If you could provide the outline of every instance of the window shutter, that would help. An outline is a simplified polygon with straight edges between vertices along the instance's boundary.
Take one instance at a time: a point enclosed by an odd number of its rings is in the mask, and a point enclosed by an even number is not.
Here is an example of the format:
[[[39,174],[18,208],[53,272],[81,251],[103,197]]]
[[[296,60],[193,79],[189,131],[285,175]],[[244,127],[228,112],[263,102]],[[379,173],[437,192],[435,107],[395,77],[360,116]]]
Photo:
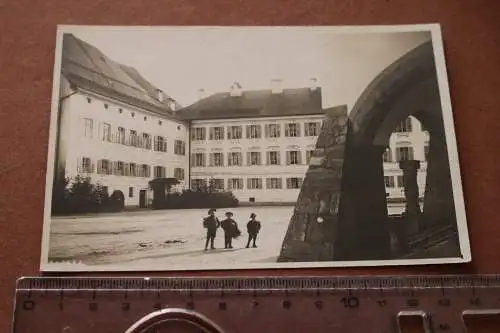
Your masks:
[[[232,166],[232,159],[231,161],[232,154],[230,151],[227,156],[227,164],[228,166]]]
[[[225,137],[225,127],[220,127],[220,131],[221,131],[220,135],[220,139],[223,140]]]
[[[267,151],[269,152],[266,152],[266,164],[269,165],[271,164],[271,152]]]
[[[257,138],[261,138],[262,136],[262,127],[261,125],[257,125]]]
[[[409,155],[409,159],[412,160],[414,159],[414,152],[413,147],[408,147],[409,154],[407,155]]]
[[[197,154],[193,153],[191,155],[191,166],[197,166],[196,161],[196,155]]]
[[[278,178],[278,188],[281,189],[282,189],[282,178]]]
[[[247,165],[250,166],[251,164],[251,152],[247,152]]]
[[[264,125],[265,131],[265,137],[268,138],[270,134],[270,126],[271,125],[268,124]]]
[[[278,150],[276,153],[276,159],[277,165],[281,165],[280,154],[280,153]]]
[[[214,153],[209,153],[209,166],[214,166]]]
[[[304,125],[304,136],[311,136],[311,129],[312,123],[306,122]]]
[[[250,125],[246,125],[246,137],[247,139],[250,138]]]
[[[303,178],[298,178],[298,184],[299,190],[302,186],[303,182]]]
[[[252,186],[251,178],[248,178],[247,181],[247,189],[252,189],[252,187],[251,184]]]
[[[289,136],[289,132],[290,124],[285,124],[285,137],[288,137]]]
[[[227,183],[228,190],[232,190],[233,188],[233,179],[231,178],[228,179],[228,185]]]
[[[286,153],[286,165],[290,165],[291,163],[291,153],[292,152],[288,151]]]
[[[228,140],[233,139],[232,134],[231,127],[227,127],[227,138]]]
[[[400,161],[401,153],[400,155],[401,151],[401,150],[400,148],[396,148],[396,161],[398,162]]]
[[[297,164],[301,165],[302,163],[302,151],[297,151]]]
[[[130,174],[129,169],[129,165],[128,163],[124,163],[124,174],[125,176],[129,176]]]
[[[295,136],[300,137],[301,135],[301,125],[300,123],[296,123],[296,132],[297,130],[296,134],[298,134]]]
[[[214,139],[214,129],[215,128],[211,127],[209,129],[209,139],[212,140]]]
[[[220,155],[220,166],[223,167],[224,165],[224,153],[221,152]]]

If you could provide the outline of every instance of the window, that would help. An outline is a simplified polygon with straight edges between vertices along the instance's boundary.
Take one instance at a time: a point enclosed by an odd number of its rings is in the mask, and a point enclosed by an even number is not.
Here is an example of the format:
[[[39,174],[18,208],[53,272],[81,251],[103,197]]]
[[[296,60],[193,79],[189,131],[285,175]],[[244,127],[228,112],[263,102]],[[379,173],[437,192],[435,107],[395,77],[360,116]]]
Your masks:
[[[392,162],[392,152],[390,148],[387,148],[384,153],[383,156],[383,162],[389,163]]]
[[[91,138],[93,137],[93,120],[89,118],[84,118],[84,137]]]
[[[146,164],[142,164],[140,170],[140,176],[143,177],[147,177],[147,178],[151,176],[150,167],[150,166]]]
[[[313,156],[314,150],[307,150],[306,153],[306,163],[309,164],[312,156]]]
[[[388,188],[394,188],[395,186],[394,177],[392,176],[384,176],[385,187]]]
[[[424,155],[425,161],[428,161],[429,147],[430,146],[426,145],[424,147]]]
[[[165,178],[166,174],[166,168],[161,166],[155,166],[154,169],[154,177],[157,178]]]
[[[124,144],[125,144],[125,128],[121,127],[118,127],[117,143]]]
[[[117,162],[113,162],[114,166],[114,174],[118,176],[123,176],[125,173],[124,162],[120,161],[115,161]]]
[[[398,175],[400,176],[397,176],[397,186],[401,188],[404,188],[404,177],[402,175]]]
[[[243,189],[243,179],[241,178],[229,178],[228,181],[228,189],[231,190],[239,190]]]
[[[266,188],[269,189],[282,189],[282,179],[280,178],[267,178],[266,181]]]
[[[299,151],[288,151],[287,154],[287,165],[297,165],[301,164],[301,152]]]
[[[78,164],[77,171],[80,173],[91,173],[93,172],[93,168],[91,160],[89,157],[81,157],[78,162]]]
[[[198,190],[202,189],[206,187],[206,180],[204,179],[192,179],[191,186],[192,190]]]
[[[165,152],[167,152],[167,142],[165,138],[161,136],[155,136],[154,149],[154,151]]]
[[[129,168],[128,174],[129,176],[136,177],[137,175],[137,164],[133,163],[131,163],[130,162],[128,170]]]
[[[228,166],[241,166],[242,164],[242,153],[240,152],[230,152],[228,155]]]
[[[224,190],[224,179],[211,179],[211,185],[214,190]]]
[[[410,117],[407,118],[399,123],[395,129],[394,132],[402,133],[403,132],[411,132],[412,130],[412,122]]]
[[[272,138],[276,138],[280,137],[280,130],[281,128],[280,124],[268,124],[270,125],[266,125],[265,130],[266,134],[265,132],[266,137]]]
[[[181,140],[175,140],[174,145],[174,154],[179,155],[185,155],[185,150],[186,150],[185,146],[185,142]]]
[[[259,152],[248,152],[247,155],[247,165],[251,166],[252,165],[261,165],[261,153]]]
[[[142,147],[146,149],[151,149],[151,135],[147,133],[143,133],[142,136]]]
[[[285,124],[285,137],[299,137],[300,135],[300,124],[296,123],[287,123],[289,124]]]
[[[267,165],[280,165],[280,152],[278,151],[271,151],[267,152]]]
[[[318,122],[308,122],[306,123],[305,124],[305,136],[318,136],[319,132],[320,123]]]
[[[247,181],[247,188],[250,189],[262,189],[262,179],[260,178],[248,178]]]
[[[217,152],[215,153],[210,153],[209,156],[209,166],[213,166],[220,167],[224,165],[223,160],[223,153]]]
[[[112,174],[112,170],[111,163],[109,160],[105,159],[102,159],[98,161],[98,165],[97,172],[99,174],[108,175]]]
[[[103,123],[102,125],[101,140],[104,141],[111,141],[111,125],[108,123]]]
[[[174,177],[179,180],[182,181],[185,179],[185,170],[182,168],[174,168]]]
[[[192,156],[192,166],[195,167],[204,167],[205,165],[205,153],[193,153]]]
[[[414,160],[413,149],[412,147],[399,147],[397,148],[396,149],[396,159],[399,163],[399,161],[408,160]]]
[[[294,177],[290,177],[292,178],[287,178],[287,189],[300,189],[302,185],[302,178]]]
[[[133,187],[129,187],[129,195],[128,193],[129,198],[133,198],[134,196],[134,189]]]
[[[199,141],[206,140],[206,128],[202,127],[197,127],[192,129],[192,140],[195,141]]]
[[[229,128],[228,126],[227,138],[232,140],[241,139],[242,137],[242,126],[230,126]]]
[[[211,127],[210,130],[209,135],[209,139],[212,140],[223,140],[224,138],[224,127]]]
[[[129,141],[129,145],[132,146],[137,147],[139,142],[137,134],[137,131],[133,130],[130,130]]]
[[[247,125],[246,128],[246,137],[250,139],[257,139],[261,138],[261,126],[259,125]]]

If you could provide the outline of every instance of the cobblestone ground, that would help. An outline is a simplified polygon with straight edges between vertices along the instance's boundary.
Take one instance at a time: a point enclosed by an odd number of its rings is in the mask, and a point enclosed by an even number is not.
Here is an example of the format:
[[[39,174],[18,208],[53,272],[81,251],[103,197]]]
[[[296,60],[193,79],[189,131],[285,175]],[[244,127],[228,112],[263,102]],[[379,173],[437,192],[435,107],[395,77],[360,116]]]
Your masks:
[[[179,210],[130,212],[79,217],[57,217],[52,219],[50,240],[49,257],[50,262],[60,262],[75,261],[101,269],[115,268],[128,270],[145,268],[166,269],[190,269],[194,268],[207,269],[214,267],[233,268],[237,265],[275,263],[294,207],[241,207],[231,209],[243,235],[233,242],[234,249],[225,250],[222,230],[217,231],[216,250],[204,251],[205,231],[202,227],[202,219],[206,214],[206,210]],[[245,249],[247,238],[246,225],[250,212],[255,212],[262,223],[262,229],[257,243],[258,248]],[[223,219],[225,210],[221,209],[216,212],[219,219]]]

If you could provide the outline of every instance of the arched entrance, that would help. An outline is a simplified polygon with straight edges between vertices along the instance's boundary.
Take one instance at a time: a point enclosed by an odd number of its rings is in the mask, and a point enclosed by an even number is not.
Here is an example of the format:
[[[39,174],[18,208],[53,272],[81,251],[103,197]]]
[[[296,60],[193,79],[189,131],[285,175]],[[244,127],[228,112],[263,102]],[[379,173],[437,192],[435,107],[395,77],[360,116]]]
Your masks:
[[[119,190],[115,190],[111,195],[110,200],[111,198],[112,207],[113,207],[115,211],[120,211],[124,209],[124,196],[123,192]]]
[[[339,213],[339,225],[334,254],[335,260],[380,260],[392,258],[390,236],[390,230],[387,207],[382,156],[389,142],[389,138],[397,124],[409,116],[417,118],[430,133],[427,174],[423,213],[419,207],[416,195],[416,171],[420,167],[418,161],[406,161],[400,164],[405,180],[406,209],[405,224],[405,233],[418,233],[438,225],[456,226],[456,221],[447,148],[433,50],[431,42],[427,42],[412,50],[387,68],[373,80],[357,101],[349,115],[342,181],[342,192]]]

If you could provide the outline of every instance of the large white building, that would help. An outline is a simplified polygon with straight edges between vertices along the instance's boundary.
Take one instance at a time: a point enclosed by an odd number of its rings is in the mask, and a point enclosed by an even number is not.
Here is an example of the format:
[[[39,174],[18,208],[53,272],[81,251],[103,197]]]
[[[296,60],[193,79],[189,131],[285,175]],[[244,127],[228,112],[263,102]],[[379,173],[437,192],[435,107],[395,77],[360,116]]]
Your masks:
[[[181,181],[176,189],[197,188],[209,185],[216,189],[232,191],[241,202],[270,203],[292,203],[296,201],[307,169],[311,151],[314,149],[324,115],[321,90],[313,79],[306,88],[283,89],[279,80],[272,81],[269,90],[245,91],[236,82],[227,92],[212,94],[185,108],[181,108],[175,100],[148,82],[134,69],[114,62],[95,48],[67,33],[64,37],[59,110],[59,125],[56,173],[73,179],[77,176],[90,177],[91,181],[107,187],[110,194],[114,192],[122,194],[125,206],[147,207],[153,198],[148,183],[154,178],[174,177]],[[401,201],[404,197],[401,171],[398,166],[399,159],[415,159],[423,161],[418,177],[421,197],[425,186],[425,160],[428,135],[415,118],[409,118],[400,124],[390,139],[390,144],[384,158],[385,180],[389,201]]]
[[[89,177],[94,184],[98,183],[107,188],[110,194],[115,192],[122,196],[126,206],[146,207],[152,198],[148,182],[155,177],[174,177],[180,180],[180,187],[188,187],[188,162],[187,155],[188,123],[175,117],[175,110],[180,107],[173,99],[147,82],[134,69],[117,63],[108,58],[97,49],[69,34],[64,34],[59,105],[58,146],[56,160],[56,176],[63,174],[73,180],[76,176]]]

